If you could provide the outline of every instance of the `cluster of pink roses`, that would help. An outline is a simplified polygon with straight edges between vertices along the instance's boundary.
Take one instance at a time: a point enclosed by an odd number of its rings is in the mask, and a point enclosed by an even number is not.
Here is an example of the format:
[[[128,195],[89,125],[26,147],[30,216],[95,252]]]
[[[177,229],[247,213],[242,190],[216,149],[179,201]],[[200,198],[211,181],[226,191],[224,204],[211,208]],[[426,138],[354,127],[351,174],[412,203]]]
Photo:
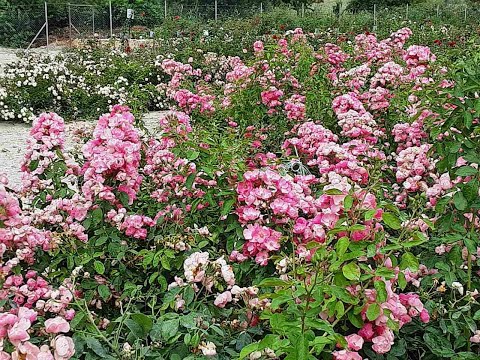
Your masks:
[[[127,107],[114,106],[110,114],[101,116],[94,131],[93,138],[83,148],[83,153],[85,160],[82,170],[84,181],[81,189],[86,199],[91,200],[95,197],[105,200],[113,204],[118,204],[116,192],[127,194],[130,205],[134,201],[141,184],[142,178],[139,172],[141,142],[139,134],[134,125],[134,118]],[[109,184],[113,182],[114,186]]]
[[[0,184],[0,241],[1,271],[4,281],[0,290],[0,300],[11,300],[15,306],[5,305],[0,314],[0,337],[2,344],[0,351],[0,359],[8,360],[21,358],[47,360],[68,360],[74,355],[74,346],[71,338],[63,335],[59,335],[52,339],[50,345],[44,345],[39,348],[30,342],[31,327],[37,320],[37,314],[44,316],[49,313],[57,314],[57,318],[45,320],[45,331],[50,334],[66,333],[70,331],[69,323],[64,319],[71,320],[76,312],[68,308],[73,298],[68,281],[58,289],[54,289],[48,282],[32,270],[27,271],[25,276],[13,274],[13,268],[22,262],[31,265],[35,262],[35,253],[38,248],[49,250],[54,244],[51,233],[37,229],[31,225],[32,221],[31,216],[24,215],[17,198],[6,190],[5,184]],[[8,340],[14,347],[14,351],[10,355],[3,350],[3,342]]]

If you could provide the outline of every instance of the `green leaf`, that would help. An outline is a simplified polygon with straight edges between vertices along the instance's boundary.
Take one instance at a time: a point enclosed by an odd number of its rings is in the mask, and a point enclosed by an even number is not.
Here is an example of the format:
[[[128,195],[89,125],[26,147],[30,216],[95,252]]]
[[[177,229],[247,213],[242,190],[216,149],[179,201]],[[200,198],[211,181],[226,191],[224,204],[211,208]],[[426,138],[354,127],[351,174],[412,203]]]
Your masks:
[[[291,286],[291,282],[283,280],[276,278],[267,278],[263,280],[256,286],[261,287],[287,287]]]
[[[353,204],[353,197],[351,195],[347,195],[344,199],[344,209],[348,211],[349,210],[350,210]]]
[[[384,303],[387,299],[387,293],[385,283],[382,281],[375,281],[374,284],[375,290],[376,288],[377,297],[377,301]]]
[[[382,214],[382,218],[386,225],[395,230],[399,230],[401,227],[401,222],[399,218],[394,214],[392,213],[386,212]]]
[[[253,343],[251,344],[246,346],[242,348],[239,358],[240,360],[244,359],[250,354],[258,350],[259,348],[259,344],[257,343]]]
[[[178,331],[179,325],[179,320],[177,319],[172,319],[174,320],[169,320],[161,322],[161,331],[162,337],[166,340],[168,340],[176,335]]]
[[[468,203],[464,196],[462,192],[457,192],[453,197],[453,199],[454,205],[456,209],[462,211],[466,209],[468,204]]]
[[[368,320],[373,321],[377,319],[380,315],[381,309],[379,304],[375,303],[372,303],[368,308],[366,314]]]
[[[149,333],[151,330],[153,326],[153,322],[151,318],[144,314],[141,313],[131,314],[131,319],[137,323],[142,329],[142,330],[145,335]]]
[[[96,208],[96,209],[92,211],[92,217],[94,221],[94,223],[98,224],[99,223],[103,220],[103,213],[101,208]]]
[[[223,216],[229,214],[231,210],[232,209],[235,202],[235,199],[229,199],[224,202],[224,203],[221,210],[221,215]]]
[[[99,274],[102,275],[105,273],[105,267],[103,263],[99,261],[95,261],[94,264],[95,271]]]
[[[185,185],[187,189],[191,189],[196,178],[196,174],[195,173],[191,173],[187,178],[185,182]]]
[[[330,195],[343,195],[344,193],[340,190],[333,188],[331,189],[330,189],[326,191],[325,190],[325,194]]]
[[[412,271],[417,271],[419,268],[419,262],[415,255],[409,252],[405,252],[402,256],[400,264],[400,267],[402,270],[409,269]]]
[[[342,272],[345,277],[349,280],[359,280],[360,278],[361,272],[360,267],[356,264],[352,262],[347,264],[342,267]]]
[[[345,308],[343,302],[339,301],[337,301],[335,307],[336,318],[341,318],[345,313]]]
[[[401,290],[404,290],[406,288],[407,284],[407,282],[405,276],[403,272],[400,272],[398,275],[398,283]]]
[[[353,311],[349,311],[348,314],[348,318],[351,323],[357,328],[360,329],[363,327],[364,323],[360,314],[355,314]]]
[[[296,340],[294,343],[294,353],[289,355],[284,359],[299,360],[307,360],[309,357],[308,346],[308,342],[306,338],[305,339],[305,334],[302,333]],[[293,358],[288,356],[293,355]]]
[[[475,240],[469,237],[465,237],[464,239],[464,243],[466,247],[470,254],[476,254],[477,250],[477,244]]]
[[[450,358],[454,356],[455,352],[452,350],[450,341],[446,338],[440,335],[431,333],[425,333],[423,337],[425,342],[432,352],[434,354],[438,356]]]
[[[97,290],[101,298],[106,301],[109,297],[111,293],[107,285],[101,284],[103,285],[99,285]]]
[[[467,129],[471,129],[470,128],[472,125],[473,121],[473,117],[469,110],[467,109],[468,110],[464,112],[464,124]]]
[[[104,244],[108,241],[108,236],[102,236],[98,238],[95,243],[96,246],[100,246]]]
[[[196,159],[197,159],[200,154],[200,152],[196,151],[191,150],[193,151],[187,151],[187,156],[186,156],[188,160],[192,161]]]
[[[478,172],[478,170],[470,166],[461,166],[461,167],[457,169],[455,173],[457,176],[461,176],[463,177],[468,176],[472,176],[477,174]]]
[[[108,354],[104,347],[102,345],[97,339],[92,337],[88,337],[87,339],[86,337],[86,343],[87,347],[93,351],[96,354],[101,357],[105,357],[109,355]]]
[[[335,247],[337,251],[339,257],[342,257],[345,253],[349,246],[350,242],[350,241],[347,237],[343,237],[339,239]]]
[[[142,326],[132,319],[130,318],[124,321],[124,323],[135,337],[139,339],[144,339],[146,336],[146,334],[143,329]]]

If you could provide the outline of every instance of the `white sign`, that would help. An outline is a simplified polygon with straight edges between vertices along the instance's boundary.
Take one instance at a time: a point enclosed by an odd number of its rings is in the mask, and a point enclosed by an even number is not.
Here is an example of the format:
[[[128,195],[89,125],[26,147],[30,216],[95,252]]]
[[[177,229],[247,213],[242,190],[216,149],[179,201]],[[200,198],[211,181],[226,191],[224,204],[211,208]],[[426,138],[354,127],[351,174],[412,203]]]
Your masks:
[[[127,19],[134,19],[134,10],[132,9],[127,9]]]

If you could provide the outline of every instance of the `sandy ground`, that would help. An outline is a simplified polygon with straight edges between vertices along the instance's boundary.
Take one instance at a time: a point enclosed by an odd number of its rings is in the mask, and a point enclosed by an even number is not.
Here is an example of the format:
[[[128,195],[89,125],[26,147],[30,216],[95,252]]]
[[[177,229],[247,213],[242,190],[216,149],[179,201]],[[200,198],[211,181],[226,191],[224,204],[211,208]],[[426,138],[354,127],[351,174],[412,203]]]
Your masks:
[[[9,186],[16,189],[21,183],[21,175],[20,168],[27,146],[27,141],[31,125],[26,124],[7,122],[0,122],[0,174],[6,174],[9,181]],[[84,124],[91,127],[95,126],[95,122],[76,122],[76,123],[66,123],[66,142],[65,147],[67,151],[75,146],[73,135],[73,129]],[[144,117],[144,121],[148,130],[153,131],[157,126],[159,120],[163,112],[160,111],[147,113]]]
[[[21,181],[21,176],[20,167],[27,145],[27,140],[31,125],[22,123],[4,122],[0,122],[0,174],[5,173],[9,181],[9,186],[14,188],[20,185]],[[0,48],[0,75],[4,66],[9,63],[14,62],[17,58],[17,53],[21,53],[23,50],[16,49]],[[151,131],[156,128],[159,119],[163,112],[150,112],[143,117],[147,128]],[[66,128],[66,149],[71,149],[74,145],[72,130],[82,123],[67,123]],[[59,46],[50,46],[48,53],[54,56],[64,49]],[[31,50],[35,52],[46,52],[46,48],[38,48]],[[94,126],[94,122],[84,122],[88,126]]]

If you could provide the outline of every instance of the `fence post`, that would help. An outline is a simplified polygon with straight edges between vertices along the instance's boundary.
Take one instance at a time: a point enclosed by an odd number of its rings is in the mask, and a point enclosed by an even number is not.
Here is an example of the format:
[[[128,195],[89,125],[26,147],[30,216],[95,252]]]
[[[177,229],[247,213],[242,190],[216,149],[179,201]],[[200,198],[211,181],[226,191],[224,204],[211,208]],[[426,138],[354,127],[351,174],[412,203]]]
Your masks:
[[[465,7],[464,12],[464,20],[466,23],[467,17],[467,7]]]
[[[95,9],[93,5],[92,7],[92,29],[93,33],[92,31],[92,36],[95,37]]]
[[[302,2],[302,17],[305,17],[305,4],[306,3]]]
[[[373,18],[374,22],[373,26],[373,30],[376,31],[377,27],[377,19],[376,8],[376,4],[374,4],[373,7]]]
[[[72,41],[72,30],[71,13],[71,6],[69,2],[68,4],[68,12],[69,30],[69,34],[70,46],[71,48],[73,44]]]
[[[219,20],[218,19],[218,2],[219,1],[215,0],[214,4],[215,6],[215,21]]]
[[[165,20],[167,17],[167,0],[165,0],[164,3],[164,10]]]
[[[47,48],[47,54],[49,50],[49,34],[48,17],[48,6],[46,1],[45,4],[45,21],[46,37],[46,41],[47,45],[46,50]]]
[[[407,2],[406,7],[406,20],[408,20],[409,14],[409,5]]]
[[[109,2],[109,7],[110,23],[110,37],[113,38],[113,23],[112,8],[112,4],[111,0]]]
[[[437,6],[436,13],[438,19],[440,12],[440,8],[438,4]]]

